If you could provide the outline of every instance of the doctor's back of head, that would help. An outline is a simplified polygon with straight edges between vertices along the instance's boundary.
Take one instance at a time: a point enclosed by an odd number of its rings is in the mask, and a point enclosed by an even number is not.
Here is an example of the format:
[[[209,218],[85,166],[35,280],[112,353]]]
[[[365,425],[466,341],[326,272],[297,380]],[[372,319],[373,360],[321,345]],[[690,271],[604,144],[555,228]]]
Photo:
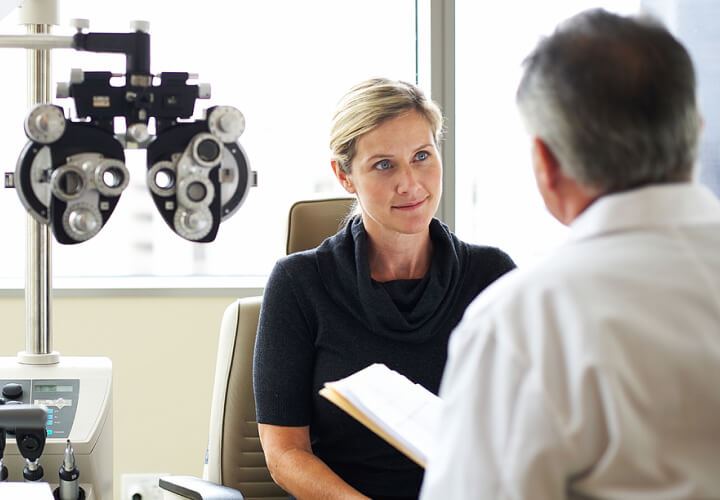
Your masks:
[[[695,72],[688,51],[659,23],[647,17],[624,17],[597,9],[583,12],[560,24],[550,37],[543,39],[525,61],[525,70],[516,95],[518,107],[531,135],[540,138],[554,155],[566,174],[597,195],[627,190],[650,184],[689,181],[695,161],[700,124],[695,95]]]

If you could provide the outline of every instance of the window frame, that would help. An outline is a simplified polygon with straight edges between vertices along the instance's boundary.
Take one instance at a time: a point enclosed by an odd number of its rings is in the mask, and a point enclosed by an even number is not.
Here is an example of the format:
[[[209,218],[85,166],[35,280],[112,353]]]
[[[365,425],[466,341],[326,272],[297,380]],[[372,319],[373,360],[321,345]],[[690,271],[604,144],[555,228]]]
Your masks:
[[[208,276],[106,276],[57,277],[52,276],[52,265],[50,273],[52,295],[60,297],[113,297],[194,296],[233,296],[242,297],[262,294],[268,276],[244,276],[240,275]],[[0,298],[15,298],[24,296],[27,275],[20,277],[0,277]],[[415,20],[417,37],[418,19],[432,19],[435,15],[418,16],[418,9],[429,1],[436,9],[444,0],[415,0],[416,13]],[[436,37],[424,43],[440,43]],[[423,42],[416,38],[416,56],[418,44]],[[416,76],[418,62],[416,58]],[[454,5],[454,0],[449,1]],[[444,190],[449,188],[444,185]],[[452,17],[448,20],[452,22]]]

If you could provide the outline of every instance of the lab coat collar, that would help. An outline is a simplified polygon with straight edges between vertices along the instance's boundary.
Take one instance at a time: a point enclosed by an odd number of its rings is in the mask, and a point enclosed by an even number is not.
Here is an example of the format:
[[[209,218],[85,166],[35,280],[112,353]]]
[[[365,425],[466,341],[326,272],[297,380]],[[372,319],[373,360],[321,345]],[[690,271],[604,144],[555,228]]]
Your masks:
[[[720,202],[709,189],[697,183],[677,183],[648,186],[619,193],[602,196],[593,203],[571,223],[569,241],[575,241],[609,233],[664,226],[720,223]]]

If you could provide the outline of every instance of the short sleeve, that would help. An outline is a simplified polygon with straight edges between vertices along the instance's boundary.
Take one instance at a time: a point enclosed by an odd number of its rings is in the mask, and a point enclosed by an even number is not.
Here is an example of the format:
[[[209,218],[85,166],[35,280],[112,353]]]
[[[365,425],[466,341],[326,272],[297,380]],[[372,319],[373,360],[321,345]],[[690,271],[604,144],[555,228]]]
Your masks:
[[[297,292],[300,288],[298,280],[286,267],[287,260],[278,261],[270,276],[265,289],[262,303],[255,346],[253,366],[253,383],[255,398],[257,421],[265,424],[289,426],[305,426],[310,424],[312,409],[312,380],[314,360],[314,334],[299,301]]]

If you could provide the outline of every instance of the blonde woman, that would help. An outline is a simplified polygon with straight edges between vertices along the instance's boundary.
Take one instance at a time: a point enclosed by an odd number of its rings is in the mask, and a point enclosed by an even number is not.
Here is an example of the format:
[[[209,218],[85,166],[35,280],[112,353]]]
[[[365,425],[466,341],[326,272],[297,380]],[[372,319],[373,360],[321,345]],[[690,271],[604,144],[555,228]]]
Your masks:
[[[317,393],[325,382],[345,377],[371,364],[381,362],[437,394],[445,362],[448,336],[473,298],[495,279],[515,267],[513,261],[499,249],[463,243],[434,217],[441,197],[442,167],[438,146],[442,128],[442,113],[415,85],[375,78],[355,86],[339,103],[331,129],[332,170],[343,188],[356,196],[360,213],[351,219],[344,229],[314,249],[280,259],[268,280],[263,302],[254,359],[254,387],[260,436],[269,468],[275,481],[296,498],[356,498],[391,499],[418,498],[423,470]]]

